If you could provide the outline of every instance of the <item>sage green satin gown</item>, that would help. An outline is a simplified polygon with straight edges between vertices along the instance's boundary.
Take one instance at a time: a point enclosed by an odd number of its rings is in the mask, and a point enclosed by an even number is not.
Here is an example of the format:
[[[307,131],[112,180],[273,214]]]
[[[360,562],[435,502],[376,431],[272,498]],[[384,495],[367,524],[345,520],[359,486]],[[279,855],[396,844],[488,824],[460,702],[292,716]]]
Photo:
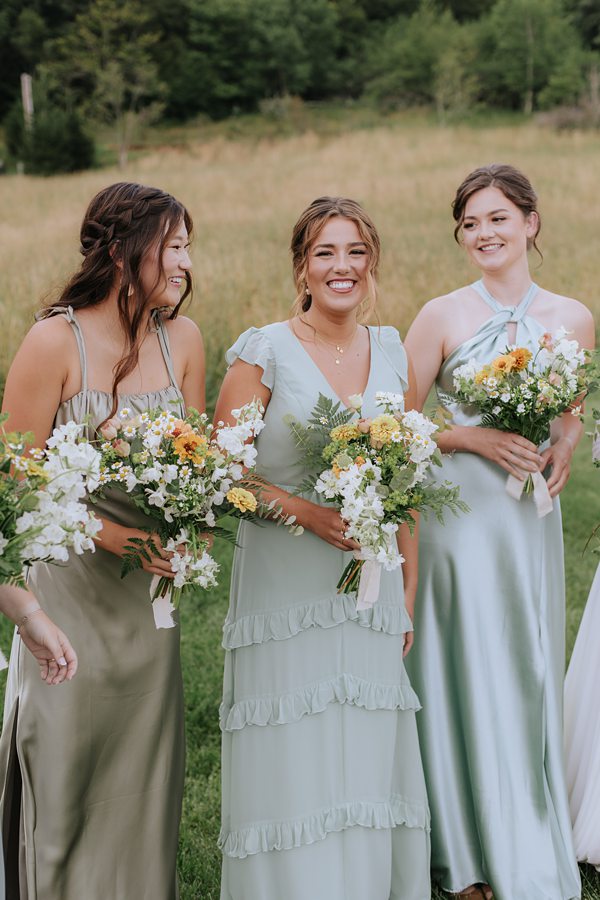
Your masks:
[[[382,574],[380,598],[371,609],[357,612],[355,595],[339,595],[335,587],[349,557],[308,531],[295,537],[281,527],[241,523],[232,576],[230,607],[224,627],[225,671],[221,719],[223,737],[221,846],[223,850],[221,900],[429,900],[429,817],[415,721],[418,700],[406,675],[402,659],[403,633],[413,627],[404,607],[401,571]],[[305,477],[287,420],[290,415],[306,423],[320,392],[334,398],[328,382],[285,322],[246,331],[226,354],[229,364],[239,358],[262,369],[262,382],[272,391],[264,428],[257,441],[259,472],[270,482],[292,491]],[[371,328],[371,369],[363,407],[367,416],[375,414],[374,395],[377,390],[402,392],[407,384],[407,360],[395,328]]]
[[[67,565],[36,564],[28,583],[49,615],[67,634],[78,654],[79,668],[74,681],[50,688],[40,678],[38,665],[15,634],[9,670],[2,741],[2,817],[8,900],[173,900],[177,899],[176,860],[184,774],[183,702],[178,629],[156,630],[149,597],[150,575],[139,571],[120,579],[121,559],[99,548],[80,556],[72,555]],[[74,330],[81,353],[82,391],[59,407],[54,424],[88,419],[95,427],[110,414],[111,395],[88,388],[85,344],[74,313],[63,309]],[[156,407],[183,410],[183,400],[174,378],[165,328],[159,323],[158,335],[171,385],[159,392],[121,396],[119,405],[137,413]],[[139,527],[149,522],[122,492],[115,491],[94,509],[101,515],[126,526]]]
[[[444,889],[455,892],[475,882],[490,882],[497,900],[569,900],[580,896],[580,881],[573,848],[562,751],[562,689],[565,656],[563,547],[559,501],[555,499],[553,512],[539,520],[531,496],[515,501],[505,491],[507,472],[477,454],[458,452],[444,456],[443,467],[434,471],[434,478],[458,484],[471,512],[458,518],[448,517],[443,527],[433,517],[421,523],[419,589],[416,605],[415,644],[407,660],[407,669],[424,706],[418,724],[432,818],[432,872]],[[471,338],[456,348],[444,362],[437,379],[438,396],[459,426],[479,423],[475,409],[451,401],[453,370],[473,358],[483,365],[503,351],[508,343],[507,323],[516,322],[516,344],[536,351],[544,327],[527,313],[537,289],[535,284],[517,307],[507,308],[495,302],[479,282],[473,286],[491,309],[491,316]]]

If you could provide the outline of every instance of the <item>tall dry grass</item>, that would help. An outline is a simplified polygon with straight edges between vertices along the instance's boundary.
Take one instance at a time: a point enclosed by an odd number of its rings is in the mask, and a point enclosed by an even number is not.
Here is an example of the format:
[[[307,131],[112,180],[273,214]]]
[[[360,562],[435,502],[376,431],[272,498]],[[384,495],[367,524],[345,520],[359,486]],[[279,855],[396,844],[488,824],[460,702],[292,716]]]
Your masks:
[[[223,350],[244,328],[287,316],[293,295],[288,245],[292,225],[300,212],[318,194],[342,194],[362,200],[378,225],[383,241],[381,321],[395,324],[404,332],[421,303],[477,276],[453,241],[450,204],[455,187],[472,167],[491,161],[509,161],[528,172],[541,196],[543,265],[533,276],[547,287],[583,300],[595,311],[600,311],[597,286],[600,251],[597,198],[600,192],[600,138],[593,134],[556,134],[531,127],[501,127],[477,130],[464,127],[437,129],[412,120],[403,124],[333,137],[305,136],[251,143],[217,139],[180,148],[157,151],[134,162],[126,172],[107,170],[46,180],[13,176],[0,178],[0,375],[4,373],[42,298],[55,291],[78,262],[78,226],[88,200],[102,186],[124,178],[156,185],[171,191],[188,205],[197,225],[193,251],[196,297],[188,312],[201,326],[206,340],[210,394],[213,398],[223,371]],[[222,666],[218,639],[227,599],[226,577],[219,589],[183,611],[182,644],[186,690],[188,741],[187,787],[180,847],[181,900],[217,900],[219,893],[219,856],[215,846],[219,819],[219,738],[217,719]],[[580,555],[588,535],[600,516],[600,496],[585,440],[577,452],[572,479],[563,496],[568,607],[568,648],[572,646],[596,561],[592,554]],[[586,900],[600,900],[600,879],[589,866],[584,875]],[[229,552],[223,550],[222,561],[227,570]]]
[[[222,370],[222,350],[244,327],[286,316],[293,295],[288,249],[291,228],[298,214],[316,195],[341,194],[360,199],[372,215],[383,237],[381,320],[405,329],[424,300],[476,277],[452,239],[450,204],[454,189],[469,169],[488,161],[509,161],[523,168],[531,177],[542,199],[544,266],[535,274],[545,285],[596,306],[598,238],[597,198],[600,188],[600,140],[595,134],[558,134],[524,126],[477,129],[462,127],[439,129],[407,119],[406,124],[326,138],[311,134],[280,140],[238,143],[218,138],[206,143],[157,151],[133,163],[127,171],[107,170],[51,179],[11,176],[0,179],[0,301],[3,309],[0,339],[0,372],[4,372],[42,297],[55,290],[78,262],[78,226],[88,200],[100,187],[119,179],[138,180],[166,188],[187,204],[197,224],[193,253],[197,295],[188,313],[202,325],[207,344],[212,390]]]

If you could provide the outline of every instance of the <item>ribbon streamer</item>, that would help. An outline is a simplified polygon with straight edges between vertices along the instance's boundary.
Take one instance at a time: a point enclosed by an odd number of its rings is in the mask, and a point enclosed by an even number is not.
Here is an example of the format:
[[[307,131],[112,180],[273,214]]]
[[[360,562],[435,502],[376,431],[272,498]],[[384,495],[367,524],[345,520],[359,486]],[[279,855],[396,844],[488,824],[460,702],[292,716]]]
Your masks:
[[[8,662],[5,656],[1,650],[0,651],[0,671],[1,671],[8,668]]]
[[[547,483],[541,472],[537,471],[529,475],[533,483],[533,498],[536,506],[538,518],[541,518],[553,511],[553,501],[548,490]],[[508,494],[516,500],[519,501],[523,492],[527,479],[521,480],[509,474],[506,484],[506,490]]]
[[[171,590],[170,586],[164,594],[156,596],[156,592],[158,588],[161,577],[154,574],[150,586],[150,598],[154,598],[152,602],[152,607],[156,629],[176,627],[176,623],[173,618],[172,614],[175,608],[171,601]]]
[[[381,575],[381,563],[371,560],[365,560],[362,565],[361,569],[359,586],[357,596],[357,610],[367,609],[373,606],[378,599]]]

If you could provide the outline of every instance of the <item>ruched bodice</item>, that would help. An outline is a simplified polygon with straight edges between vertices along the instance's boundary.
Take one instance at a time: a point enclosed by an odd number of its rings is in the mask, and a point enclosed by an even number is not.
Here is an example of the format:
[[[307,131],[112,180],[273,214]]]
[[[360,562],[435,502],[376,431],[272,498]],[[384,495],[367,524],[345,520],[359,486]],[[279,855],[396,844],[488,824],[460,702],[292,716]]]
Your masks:
[[[471,285],[490,308],[493,314],[477,330],[472,336],[454,349],[443,362],[436,380],[436,386],[439,400],[452,414],[453,422],[458,425],[470,425],[479,424],[481,418],[477,410],[467,404],[458,403],[450,396],[454,393],[453,374],[456,368],[474,359],[482,366],[504,352],[507,346],[512,344],[530,349],[535,353],[539,346],[539,339],[546,329],[538,321],[528,314],[529,308],[538,290],[537,285],[533,283],[519,304],[515,306],[503,306],[490,295],[480,280]],[[508,324],[516,323],[516,336],[513,341],[509,341]]]

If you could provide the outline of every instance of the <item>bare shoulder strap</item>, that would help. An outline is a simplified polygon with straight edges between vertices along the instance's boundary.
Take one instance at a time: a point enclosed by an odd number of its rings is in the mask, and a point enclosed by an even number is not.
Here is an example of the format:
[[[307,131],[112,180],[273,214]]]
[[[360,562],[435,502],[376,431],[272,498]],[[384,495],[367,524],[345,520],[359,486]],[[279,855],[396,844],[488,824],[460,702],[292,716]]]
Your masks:
[[[36,315],[36,320],[53,317],[55,315],[61,315],[66,318],[73,330],[76,340],[79,352],[81,371],[81,390],[86,393],[88,389],[87,359],[85,343],[81,327],[76,317],[72,307],[55,306],[43,310]]]
[[[155,324],[160,347],[170,380],[170,384],[179,390],[173,367],[170,345],[166,328],[159,310],[153,311],[153,317]]]

